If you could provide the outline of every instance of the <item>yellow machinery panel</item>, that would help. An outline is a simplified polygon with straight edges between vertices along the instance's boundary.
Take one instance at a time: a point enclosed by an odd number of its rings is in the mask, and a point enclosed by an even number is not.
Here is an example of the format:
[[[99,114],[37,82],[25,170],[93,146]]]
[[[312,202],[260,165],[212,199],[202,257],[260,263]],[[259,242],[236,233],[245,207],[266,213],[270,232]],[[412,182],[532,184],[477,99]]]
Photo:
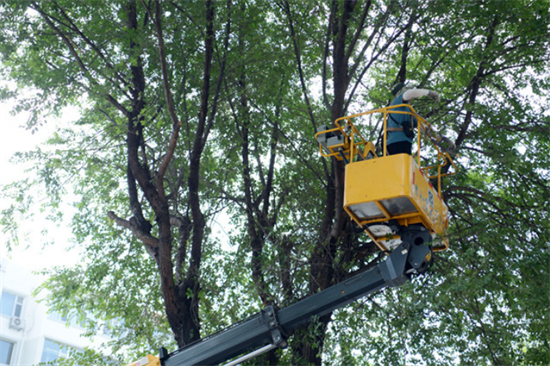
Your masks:
[[[152,355],[148,355],[139,360],[126,365],[127,366],[159,366],[161,365],[159,357],[157,357]]]
[[[373,240],[384,250],[390,249],[384,242],[394,238],[383,230],[369,230],[369,225],[395,220],[402,226],[419,223],[423,224],[435,237],[444,235],[448,225],[448,208],[418,166],[414,159],[409,154],[401,154],[355,162],[346,165],[344,204],[344,209],[357,224],[366,229]],[[442,250],[448,248],[448,240],[442,237],[442,247],[435,246],[434,250]]]

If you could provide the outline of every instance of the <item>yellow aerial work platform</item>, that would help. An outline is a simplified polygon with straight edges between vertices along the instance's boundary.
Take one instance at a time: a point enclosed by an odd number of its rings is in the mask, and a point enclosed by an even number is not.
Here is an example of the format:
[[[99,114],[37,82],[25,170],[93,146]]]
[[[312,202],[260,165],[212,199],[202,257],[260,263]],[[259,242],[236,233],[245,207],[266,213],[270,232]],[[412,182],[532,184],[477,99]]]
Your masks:
[[[337,119],[334,128],[320,127],[316,135],[322,156],[333,157],[346,163],[345,178],[344,209],[355,222],[365,231],[381,250],[390,251],[401,243],[399,229],[419,224],[431,232],[433,250],[445,250],[450,246],[446,233],[448,226],[448,209],[440,194],[442,177],[456,173],[456,166],[448,153],[441,150],[437,143],[439,139],[425,119],[416,113],[412,106],[403,104],[378,109]],[[388,115],[393,114],[408,114],[416,117],[419,128],[416,137],[416,152],[414,157],[407,154],[388,155],[386,149]],[[383,119],[383,150],[378,157],[373,143],[365,140],[352,121],[372,114],[381,114]],[[404,106],[410,108],[410,112],[399,111],[394,109]],[[427,134],[429,144],[422,145],[423,139]],[[452,166],[452,171],[448,173],[449,167],[443,173],[443,168],[448,165]],[[426,165],[423,161],[431,161],[433,165]],[[438,185],[436,190],[433,185],[432,181]]]

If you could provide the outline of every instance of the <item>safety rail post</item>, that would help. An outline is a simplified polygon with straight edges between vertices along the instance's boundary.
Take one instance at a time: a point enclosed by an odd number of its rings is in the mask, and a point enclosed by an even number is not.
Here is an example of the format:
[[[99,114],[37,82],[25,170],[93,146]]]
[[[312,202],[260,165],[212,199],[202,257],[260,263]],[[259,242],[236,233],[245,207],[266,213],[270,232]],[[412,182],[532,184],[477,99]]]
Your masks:
[[[346,120],[346,128],[350,127],[350,146],[349,159],[350,163],[352,163],[355,155],[354,150],[355,147],[354,142],[355,131],[354,126],[351,122],[349,118],[347,119]]]
[[[438,163],[437,169],[438,181],[438,193],[441,194],[441,164],[439,164],[439,160],[442,155],[439,152],[438,150]],[[444,160],[444,155],[443,158]]]
[[[388,114],[387,110],[384,109],[383,114],[383,125],[384,129],[383,144],[383,157],[387,156],[387,112]]]
[[[417,118],[417,128],[418,132],[417,141],[417,162],[419,167],[421,167],[420,150],[421,152],[421,133],[422,129],[420,127],[423,123],[421,119],[419,118]]]

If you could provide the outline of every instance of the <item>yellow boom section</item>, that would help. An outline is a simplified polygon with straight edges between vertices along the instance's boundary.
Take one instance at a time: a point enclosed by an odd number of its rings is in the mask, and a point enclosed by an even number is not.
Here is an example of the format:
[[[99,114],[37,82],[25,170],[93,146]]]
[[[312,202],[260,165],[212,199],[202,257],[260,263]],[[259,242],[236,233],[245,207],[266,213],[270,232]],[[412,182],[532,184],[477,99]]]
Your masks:
[[[446,233],[448,226],[448,209],[440,194],[442,177],[453,174],[457,168],[448,153],[442,151],[437,143],[438,138],[424,118],[418,115],[410,105],[399,105],[374,110],[338,119],[333,129],[321,128],[315,136],[320,143],[321,154],[326,157],[333,157],[346,162],[344,202],[344,209],[349,215],[371,238],[382,250],[390,251],[402,241],[389,223],[395,222],[403,228],[413,224],[421,224],[431,233],[434,240],[434,250],[445,250],[450,246]],[[416,139],[416,158],[406,154],[388,155],[386,150],[387,120],[390,113],[413,115],[417,119],[419,128]],[[373,143],[365,140],[353,123],[356,119],[371,114],[382,114],[384,130],[383,139],[383,149],[381,156],[377,156]],[[395,111],[395,108],[407,106],[412,112]],[[427,146],[421,145],[426,133],[429,137]],[[424,159],[433,163],[425,163]],[[450,166],[454,170],[449,173]]]

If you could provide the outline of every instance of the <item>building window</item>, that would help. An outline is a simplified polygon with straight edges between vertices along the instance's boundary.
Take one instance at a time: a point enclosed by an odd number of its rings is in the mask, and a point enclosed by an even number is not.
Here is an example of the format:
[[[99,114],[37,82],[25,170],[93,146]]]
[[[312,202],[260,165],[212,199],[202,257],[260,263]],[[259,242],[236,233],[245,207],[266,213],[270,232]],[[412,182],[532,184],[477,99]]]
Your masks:
[[[85,319],[81,321],[78,320],[78,318],[77,314],[73,314],[66,316],[62,315],[56,311],[55,310],[51,310],[48,316],[49,319],[67,324],[74,327],[85,328],[86,322],[87,324],[87,319]]]
[[[75,348],[65,345],[59,343],[48,339],[45,339],[40,363],[52,362],[57,360],[61,358],[69,358],[72,354],[73,358],[75,355],[82,354],[84,350]]]
[[[41,362],[49,362],[54,361],[60,358],[67,358],[69,353],[69,347],[60,344],[56,342],[52,341],[48,339],[45,339],[44,344],[43,350],[41,358]]]
[[[7,292],[3,291],[0,300],[0,314],[10,317],[20,317],[22,312],[23,302],[23,298]]]
[[[56,311],[51,311],[49,314],[48,318],[52,320],[61,322],[66,323],[68,319],[66,316],[62,316],[61,314]]]
[[[0,365],[10,365],[14,347],[14,343],[0,339]]]

